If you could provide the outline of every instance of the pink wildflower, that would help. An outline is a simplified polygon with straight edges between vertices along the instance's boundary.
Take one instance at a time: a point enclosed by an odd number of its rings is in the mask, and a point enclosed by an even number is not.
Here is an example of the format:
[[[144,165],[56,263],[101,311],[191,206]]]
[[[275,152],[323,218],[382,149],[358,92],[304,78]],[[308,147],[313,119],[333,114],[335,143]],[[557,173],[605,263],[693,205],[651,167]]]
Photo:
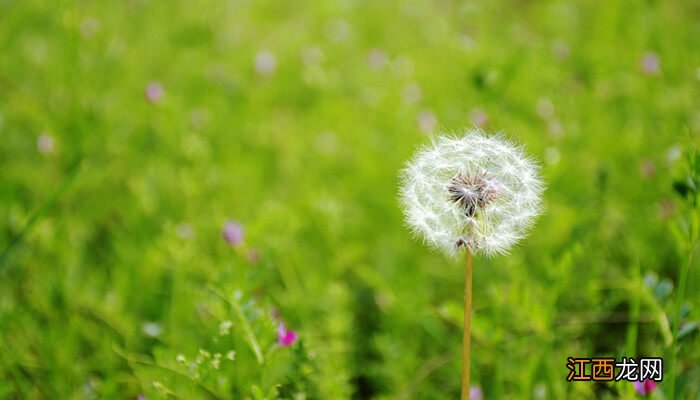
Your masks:
[[[633,382],[634,386],[634,387],[638,394],[639,394],[643,396],[648,396],[656,389],[657,385],[653,380],[646,380],[642,382],[638,381]]]
[[[278,344],[282,346],[290,346],[296,342],[297,338],[297,333],[292,330],[287,331],[284,323],[280,323],[278,330]]]
[[[227,221],[224,225],[222,232],[222,236],[226,242],[233,246],[239,245],[243,240],[244,233],[243,228],[239,223],[232,221]]]

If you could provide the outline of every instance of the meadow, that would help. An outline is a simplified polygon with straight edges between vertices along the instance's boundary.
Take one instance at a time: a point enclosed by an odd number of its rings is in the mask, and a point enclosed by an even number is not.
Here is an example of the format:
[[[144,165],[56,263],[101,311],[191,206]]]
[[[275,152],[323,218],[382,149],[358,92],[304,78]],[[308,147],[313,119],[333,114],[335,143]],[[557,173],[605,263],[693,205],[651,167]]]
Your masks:
[[[233,0],[174,1],[130,0],[121,2],[0,0],[0,297],[0,399],[456,399],[460,391],[463,265],[412,239],[398,203],[399,171],[418,147],[430,142],[431,135],[474,127],[507,135],[540,161],[546,187],[543,212],[528,237],[507,256],[475,259],[471,381],[477,399],[585,399],[642,398],[631,382],[567,382],[567,357],[664,357],[664,378],[648,396],[658,399],[700,399],[700,267],[698,259],[700,168],[700,4],[692,1],[529,1],[323,0],[304,2]]]

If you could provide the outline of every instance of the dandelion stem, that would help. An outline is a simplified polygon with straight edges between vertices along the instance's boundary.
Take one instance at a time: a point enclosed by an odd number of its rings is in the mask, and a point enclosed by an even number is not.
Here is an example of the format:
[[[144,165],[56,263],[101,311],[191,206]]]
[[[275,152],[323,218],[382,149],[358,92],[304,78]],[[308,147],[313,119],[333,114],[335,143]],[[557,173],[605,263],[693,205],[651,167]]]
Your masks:
[[[462,360],[462,383],[461,400],[469,400],[470,378],[470,338],[471,322],[472,300],[472,285],[473,257],[472,252],[466,247],[465,289],[464,290],[464,326],[463,337]]]

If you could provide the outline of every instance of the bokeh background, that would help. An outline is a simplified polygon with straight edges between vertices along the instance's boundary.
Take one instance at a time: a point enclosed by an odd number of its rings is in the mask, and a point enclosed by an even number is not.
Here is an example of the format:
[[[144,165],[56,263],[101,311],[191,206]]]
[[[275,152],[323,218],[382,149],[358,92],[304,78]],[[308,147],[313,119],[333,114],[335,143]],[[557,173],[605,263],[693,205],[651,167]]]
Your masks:
[[[463,269],[461,262],[434,253],[408,235],[397,201],[397,174],[407,158],[434,133],[474,127],[505,132],[541,161],[546,182],[545,211],[528,238],[508,256],[475,260],[472,375],[475,393],[487,399],[635,398],[632,383],[567,382],[566,357],[665,357],[665,376],[651,397],[669,399],[671,376],[676,376],[677,399],[700,399],[699,266],[688,257],[697,238],[697,160],[690,155],[700,132],[700,4],[692,1],[330,1],[76,1],[0,0],[0,399],[134,399],[138,398],[303,399],[455,399],[459,393]],[[290,345],[277,341],[280,323],[298,336]],[[685,296],[679,300],[679,282],[686,280]],[[675,372],[670,361],[674,349],[679,351]],[[674,330],[680,303],[680,330]]]

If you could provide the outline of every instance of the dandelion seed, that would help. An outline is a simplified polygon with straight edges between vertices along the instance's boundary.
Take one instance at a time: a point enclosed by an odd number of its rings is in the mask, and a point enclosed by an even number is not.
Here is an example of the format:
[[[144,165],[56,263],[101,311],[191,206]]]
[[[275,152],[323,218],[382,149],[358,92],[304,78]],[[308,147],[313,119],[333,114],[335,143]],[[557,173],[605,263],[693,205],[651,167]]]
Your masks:
[[[234,351],[229,351],[227,354],[226,358],[230,360],[230,361],[234,361],[236,357],[236,352]]]
[[[159,82],[155,81],[149,83],[146,87],[145,92],[145,96],[148,101],[154,104],[158,104],[162,102],[165,95],[165,91],[163,85]]]
[[[225,222],[222,232],[222,236],[226,242],[233,246],[236,246],[242,243],[244,235],[243,227],[238,223],[230,220]]]
[[[176,362],[181,363],[179,364],[184,364],[186,363],[186,359],[184,355],[180,354],[179,353],[176,357]]]
[[[278,329],[278,344],[282,346],[290,346],[295,343],[297,339],[297,335],[295,331],[291,330],[287,331],[284,323],[280,323]]]
[[[657,385],[653,380],[646,380],[642,382],[638,381],[633,382],[634,387],[637,393],[643,396],[648,396],[656,389]]]

